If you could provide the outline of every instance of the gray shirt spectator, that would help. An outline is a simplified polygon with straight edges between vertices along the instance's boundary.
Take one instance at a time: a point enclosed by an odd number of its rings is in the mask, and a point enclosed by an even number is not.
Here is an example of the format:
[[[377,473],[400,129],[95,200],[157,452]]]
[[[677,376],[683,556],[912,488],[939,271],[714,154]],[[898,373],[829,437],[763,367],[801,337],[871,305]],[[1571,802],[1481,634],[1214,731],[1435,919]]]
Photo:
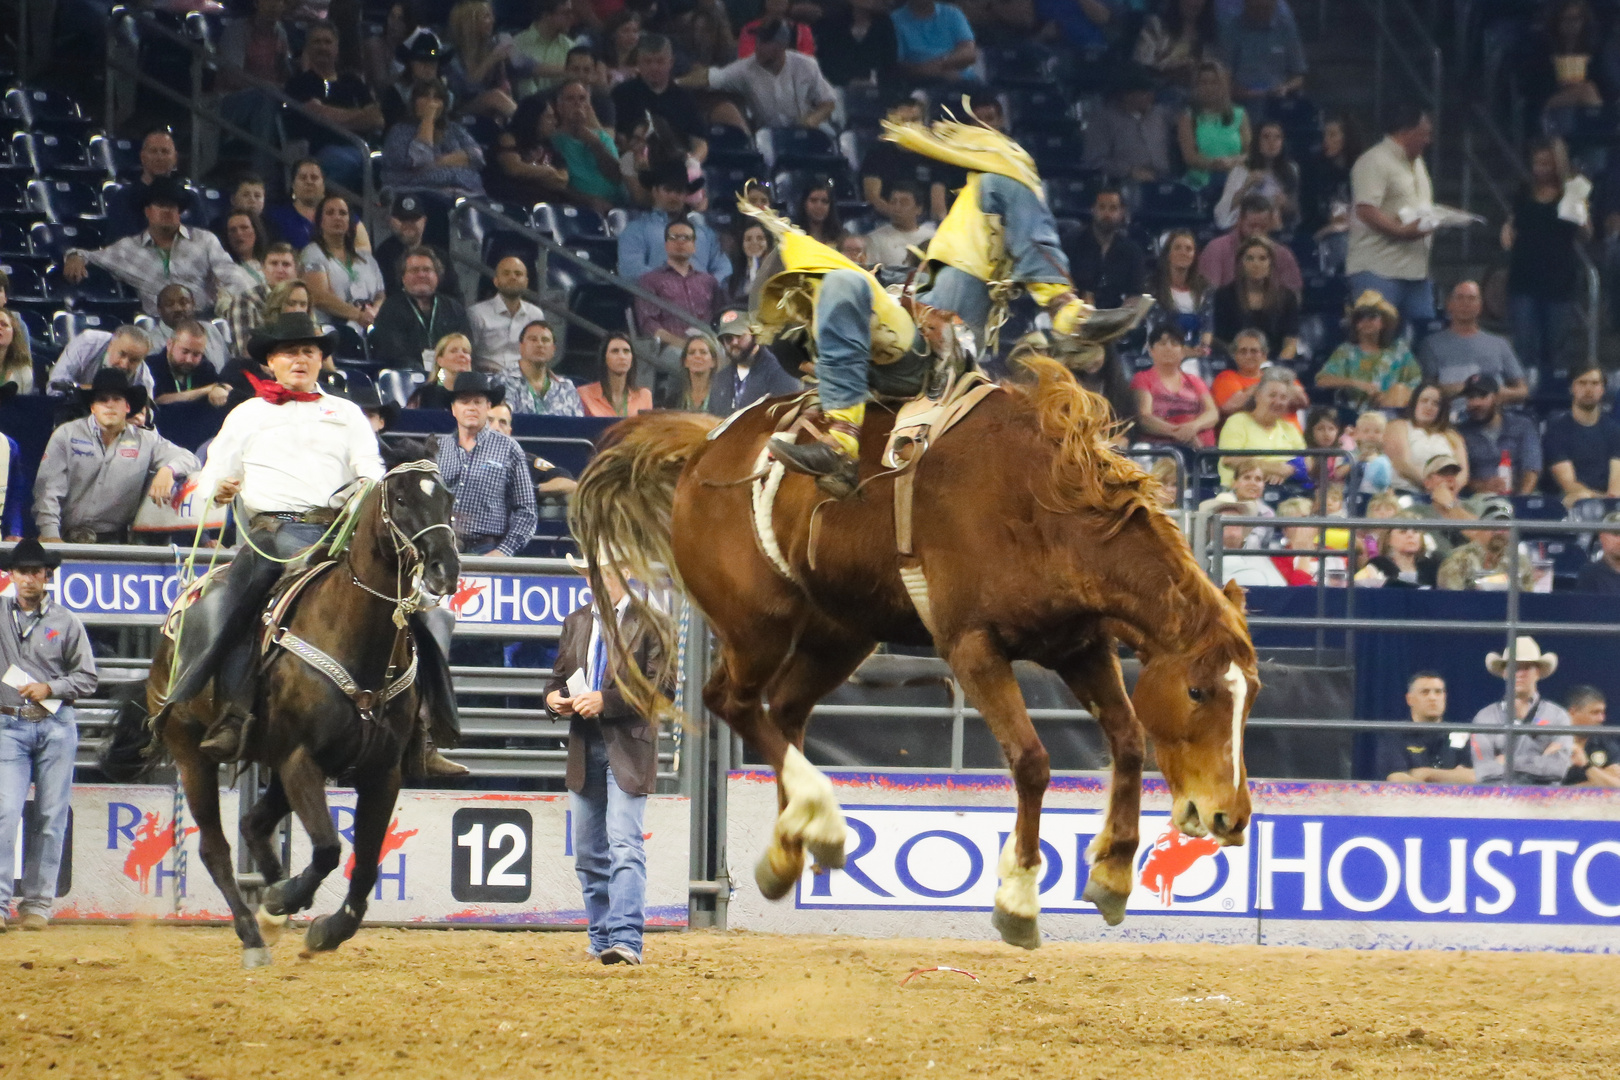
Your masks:
[[[1427,335],[1419,348],[1418,359],[1426,378],[1438,381],[1447,395],[1459,395],[1470,376],[1489,376],[1498,384],[1501,402],[1509,405],[1523,400],[1529,395],[1524,370],[1506,338],[1480,329],[1479,322],[1484,305],[1477,283],[1464,280],[1456,285],[1447,299],[1446,310],[1450,320],[1450,328]]]
[[[1570,735],[1543,735],[1482,732],[1472,735],[1471,747],[1475,777],[1478,783],[1496,784],[1558,785],[1569,768],[1573,741]],[[1563,707],[1538,695],[1531,702],[1526,718],[1515,723],[1527,726],[1570,725],[1572,719]],[[1473,720],[1476,725],[1504,724],[1504,710],[1501,702],[1496,702],[1478,711]]]
[[[144,362],[151,348],[147,334],[139,327],[127,326],[112,332],[93,330],[82,331],[71,340],[51,369],[47,382],[51,395],[71,394],[76,387],[89,386],[97,372],[106,367],[113,367],[125,372],[131,381],[151,393],[153,389],[152,377]]]
[[[1155,103],[1150,81],[1146,87],[1133,86],[1105,104],[1087,123],[1084,135],[1083,168],[1103,171],[1112,177],[1150,182],[1169,178],[1171,171],[1171,147],[1175,131],[1175,119],[1167,109]]]
[[[752,57],[738,60],[722,68],[708,69],[708,84],[711,89],[739,93],[744,97],[754,124],[760,128],[791,127],[816,127],[826,122],[836,103],[834,92],[813,57],[789,50],[784,37],[786,24],[774,20],[761,27],[757,50]]]

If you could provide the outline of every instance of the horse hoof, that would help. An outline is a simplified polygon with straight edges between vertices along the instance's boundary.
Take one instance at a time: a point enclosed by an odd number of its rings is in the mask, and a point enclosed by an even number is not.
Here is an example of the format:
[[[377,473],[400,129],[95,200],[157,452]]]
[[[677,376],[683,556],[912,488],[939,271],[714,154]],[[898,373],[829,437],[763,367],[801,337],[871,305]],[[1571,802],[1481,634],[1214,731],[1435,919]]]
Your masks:
[[[1037,917],[1015,915],[998,907],[993,910],[992,924],[1007,944],[1030,950],[1038,949],[1042,943]]]
[[[285,891],[291,879],[284,879],[265,888],[261,895],[260,911],[264,914],[284,919],[291,913],[285,895]],[[261,926],[263,921],[261,916]]]
[[[247,969],[253,969],[272,965],[272,954],[269,948],[244,948],[242,955],[242,968]]]
[[[1089,879],[1082,893],[1082,899],[1093,903],[1110,927],[1119,925],[1125,919],[1128,894],[1116,891]]]
[[[289,917],[285,914],[277,915],[271,913],[261,904],[256,913],[256,919],[261,935],[267,946],[276,944],[280,937]]]
[[[305,950],[315,952],[336,950],[345,938],[334,924],[334,916],[321,916],[311,922],[305,934]]]
[[[762,895],[769,900],[779,900],[786,896],[796,882],[796,877],[788,877],[778,874],[772,864],[768,851],[760,857],[755,868],[755,881]]]
[[[845,847],[844,838],[841,834],[836,841],[813,841],[808,838],[803,842],[817,868],[824,871],[842,869],[845,864]]]

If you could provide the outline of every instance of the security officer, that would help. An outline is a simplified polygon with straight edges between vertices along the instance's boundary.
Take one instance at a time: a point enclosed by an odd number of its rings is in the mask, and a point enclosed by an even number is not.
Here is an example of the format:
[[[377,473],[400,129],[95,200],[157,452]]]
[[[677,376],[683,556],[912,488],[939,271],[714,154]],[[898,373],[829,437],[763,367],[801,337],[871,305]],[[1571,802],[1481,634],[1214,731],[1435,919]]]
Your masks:
[[[251,712],[255,691],[252,628],[286,562],[317,544],[336,517],[333,496],[358,479],[381,480],[385,472],[372,426],[359,407],[341,397],[322,393],[317,380],[323,363],[331,354],[336,334],[322,331],[306,313],[292,313],[264,326],[249,344],[249,355],[272,372],[275,382],[254,380],[256,396],[232,410],[211,446],[208,462],[199,476],[199,488],[223,506],[239,498],[251,542],[239,549],[223,582],[187,611],[180,644],[179,671],[168,695],[171,703],[195,697],[218,674],[220,713],[201,747],[218,761],[234,760],[241,752],[241,730]],[[431,776],[461,775],[467,770],[429,752],[426,773]]]
[[[90,389],[78,391],[91,415],[59,426],[50,437],[36,477],[34,514],[36,526],[43,542],[120,542],[138,511],[143,494],[160,503],[172,497],[177,480],[195,473],[200,466],[194,455],[155,432],[132,425],[129,418],[145,409],[149,398],[146,388],[131,384],[123,372],[113,367],[96,371]]]
[[[1377,774],[1393,782],[1452,783],[1471,783],[1473,779],[1468,732],[1447,729],[1443,721],[1448,698],[1446,684],[1439,672],[1421,671],[1410,676],[1406,698],[1412,723],[1433,725],[1437,730],[1386,733],[1380,737]]]
[[[0,559],[0,568],[10,572],[16,598],[0,596],[0,665],[5,669],[0,692],[0,868],[0,931],[5,928],[13,891],[14,848],[30,783],[35,787],[35,808],[24,839],[23,897],[19,906],[23,930],[44,930],[54,898],[67,826],[78,737],[73,702],[96,691],[99,678],[85,628],[73,613],[46,597],[46,582],[62,560],[32,539],[25,539]]]

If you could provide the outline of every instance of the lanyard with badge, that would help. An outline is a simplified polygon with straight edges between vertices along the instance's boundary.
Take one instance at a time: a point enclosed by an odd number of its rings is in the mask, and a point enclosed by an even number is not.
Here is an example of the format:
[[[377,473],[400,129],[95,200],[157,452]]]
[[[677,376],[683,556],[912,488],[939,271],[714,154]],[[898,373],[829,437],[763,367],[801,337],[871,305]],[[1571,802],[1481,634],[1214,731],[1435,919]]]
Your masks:
[[[436,319],[439,297],[435,293],[428,318],[424,320],[421,314],[419,306],[413,301],[409,303],[410,308],[420,324],[426,332],[428,345],[422,352],[423,361],[426,366],[431,367],[435,360],[434,340],[433,329]]]

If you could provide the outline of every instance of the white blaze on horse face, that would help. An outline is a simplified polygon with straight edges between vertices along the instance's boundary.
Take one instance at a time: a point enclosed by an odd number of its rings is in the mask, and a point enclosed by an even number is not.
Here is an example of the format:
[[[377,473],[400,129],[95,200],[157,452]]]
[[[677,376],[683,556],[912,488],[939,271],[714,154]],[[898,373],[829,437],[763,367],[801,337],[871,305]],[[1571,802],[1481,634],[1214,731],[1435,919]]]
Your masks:
[[[424,478],[418,481],[420,489],[424,495],[431,496],[436,486],[434,481],[429,478]]]
[[[1233,783],[1236,788],[1241,782],[1242,725],[1247,691],[1247,683],[1238,665],[1234,661],[1229,664],[1225,677],[1231,695],[1233,712],[1231,750],[1233,769]]]

